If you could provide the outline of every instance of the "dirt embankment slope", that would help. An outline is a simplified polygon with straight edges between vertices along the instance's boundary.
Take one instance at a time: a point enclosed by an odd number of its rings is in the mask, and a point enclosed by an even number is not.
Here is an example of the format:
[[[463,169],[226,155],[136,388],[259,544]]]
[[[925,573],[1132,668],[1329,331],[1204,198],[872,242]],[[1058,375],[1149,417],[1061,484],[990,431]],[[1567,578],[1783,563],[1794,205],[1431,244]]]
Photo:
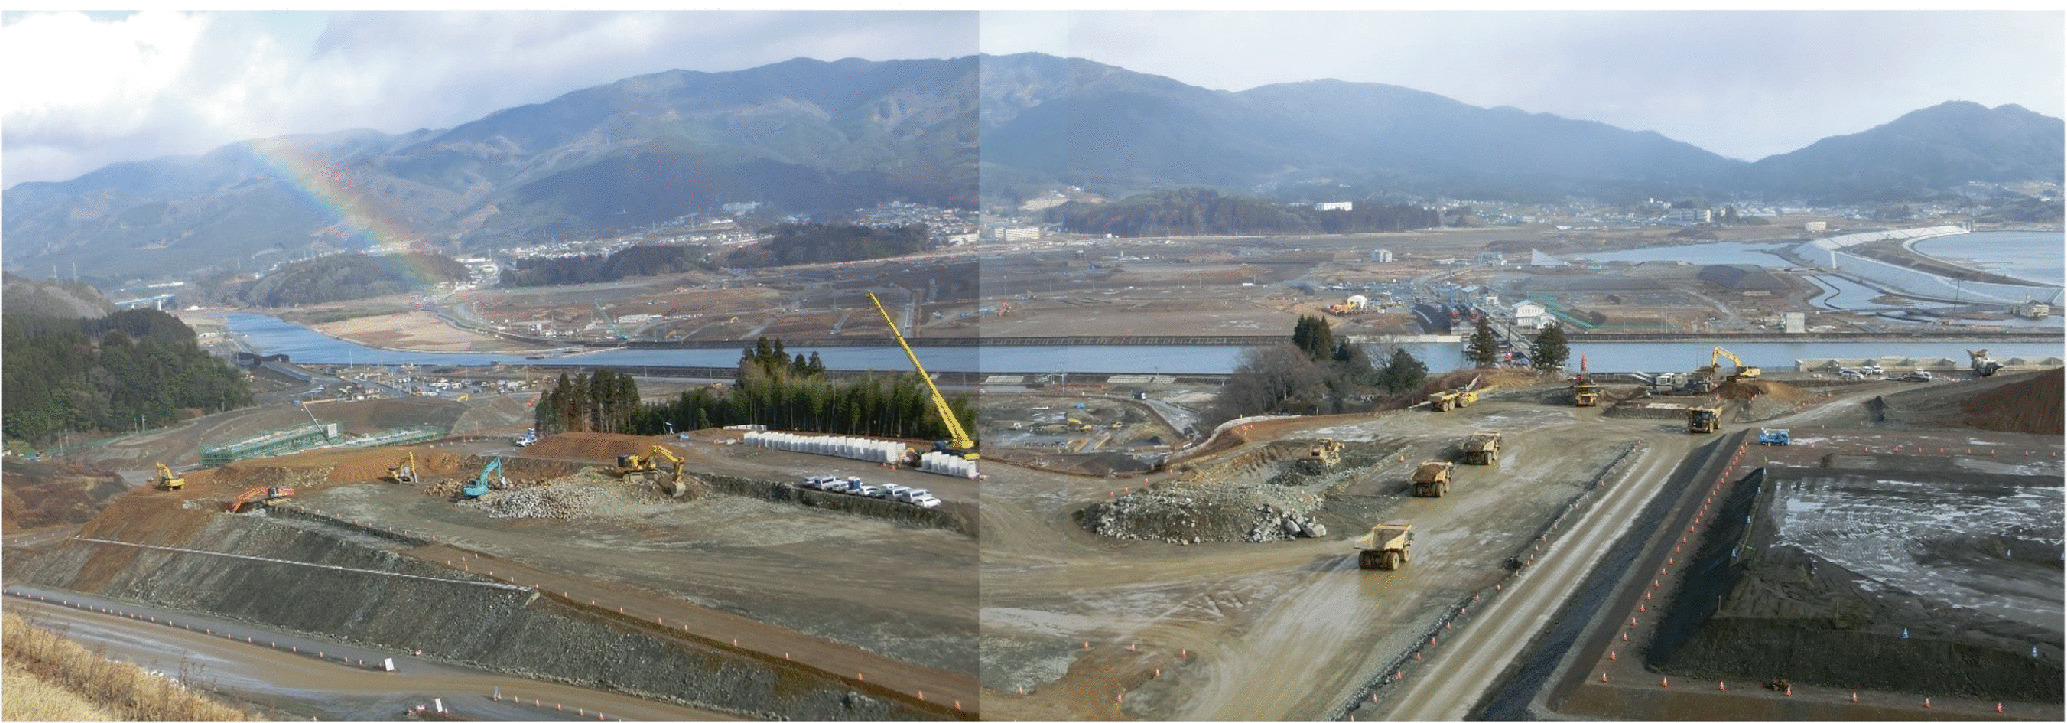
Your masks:
[[[0,469],[0,530],[9,535],[53,525],[84,523],[93,518],[113,497],[130,488],[115,473],[90,467],[54,462],[10,461]]]
[[[161,545],[170,549],[70,539],[26,560],[9,559],[8,579],[215,615],[400,651],[422,649],[427,657],[502,672],[640,694],[745,715],[827,720],[932,719],[957,716],[936,703],[919,703],[838,675],[763,655],[695,641],[657,626],[400,554],[402,543],[308,520],[216,513],[212,500],[178,499],[168,494],[127,498],[83,529],[82,537]]]
[[[1994,431],[2058,435],[2067,430],[2067,418],[2063,418],[2063,398],[2067,398],[2067,385],[2063,385],[2063,378],[2067,378],[2067,370],[2052,369],[2022,380],[1974,394],[1961,402],[1962,420],[1967,426]]]

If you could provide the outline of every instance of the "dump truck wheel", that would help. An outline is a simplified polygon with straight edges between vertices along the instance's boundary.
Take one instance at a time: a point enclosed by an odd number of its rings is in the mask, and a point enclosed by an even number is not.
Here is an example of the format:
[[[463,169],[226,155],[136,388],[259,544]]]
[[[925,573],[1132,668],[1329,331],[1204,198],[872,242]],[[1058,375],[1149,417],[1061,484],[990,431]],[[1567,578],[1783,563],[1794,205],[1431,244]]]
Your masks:
[[[1381,555],[1379,565],[1379,569],[1388,571],[1395,570],[1398,566],[1398,556],[1397,552],[1390,550],[1386,550]]]
[[[1399,563],[1403,565],[1410,562],[1410,551],[1406,549],[1403,549],[1399,551],[1398,559]]]
[[[1374,569],[1378,567],[1380,562],[1378,553],[1374,550],[1361,550],[1359,556],[1359,567],[1363,569]]]
[[[1446,495],[1449,484],[1448,482],[1442,482],[1437,484],[1435,491],[1435,497],[1442,497]]]

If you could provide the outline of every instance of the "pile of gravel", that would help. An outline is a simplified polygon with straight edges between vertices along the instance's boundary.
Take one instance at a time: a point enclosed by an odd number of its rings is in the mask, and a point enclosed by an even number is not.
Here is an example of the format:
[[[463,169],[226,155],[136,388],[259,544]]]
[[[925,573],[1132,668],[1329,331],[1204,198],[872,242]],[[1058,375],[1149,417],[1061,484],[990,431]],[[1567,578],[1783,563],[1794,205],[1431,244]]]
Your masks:
[[[567,483],[560,483],[507,490],[492,491],[475,500],[464,501],[458,504],[478,508],[490,517],[503,519],[530,518],[568,519],[589,515],[593,510],[599,490],[591,485]]]
[[[1097,503],[1077,513],[1077,521],[1091,532],[1124,539],[1155,540],[1181,544],[1238,541],[1260,542],[1327,535],[1325,527],[1314,517],[1322,502],[1321,497],[1304,490],[1269,485],[1202,482],[1183,482],[1154,485],[1107,502]]]

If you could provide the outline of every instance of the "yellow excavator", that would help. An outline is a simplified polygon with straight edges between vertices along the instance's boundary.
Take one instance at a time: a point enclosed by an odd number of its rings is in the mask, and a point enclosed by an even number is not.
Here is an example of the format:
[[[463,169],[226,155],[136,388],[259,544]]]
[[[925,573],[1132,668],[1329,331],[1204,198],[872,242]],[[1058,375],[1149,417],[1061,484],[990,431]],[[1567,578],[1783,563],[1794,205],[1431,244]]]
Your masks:
[[[1715,346],[1712,351],[1710,364],[1697,370],[1697,374],[1712,379],[1720,372],[1719,361],[1726,358],[1735,365],[1735,369],[1726,379],[1731,380],[1756,378],[1760,376],[1760,367],[1745,365],[1739,357],[1719,346]]]
[[[155,464],[157,469],[156,486],[162,490],[175,491],[183,489],[184,481],[183,477],[176,476],[168,466],[160,462]]]
[[[666,446],[656,444],[651,447],[646,455],[626,454],[618,458],[616,472],[621,476],[637,473],[653,473],[659,470],[659,460],[666,460],[672,470],[672,477],[664,489],[670,496],[681,497],[686,491],[683,481],[685,462]]]
[[[416,480],[414,456],[412,450],[404,461],[399,465],[388,468],[384,479],[391,482],[402,484],[414,484]]]
[[[868,297],[878,310],[892,334],[917,370],[920,380],[924,382],[938,413],[952,438],[935,442],[934,451],[944,452],[972,460],[978,459],[975,441],[969,436],[903,336],[880,301],[873,293],[869,292]]]

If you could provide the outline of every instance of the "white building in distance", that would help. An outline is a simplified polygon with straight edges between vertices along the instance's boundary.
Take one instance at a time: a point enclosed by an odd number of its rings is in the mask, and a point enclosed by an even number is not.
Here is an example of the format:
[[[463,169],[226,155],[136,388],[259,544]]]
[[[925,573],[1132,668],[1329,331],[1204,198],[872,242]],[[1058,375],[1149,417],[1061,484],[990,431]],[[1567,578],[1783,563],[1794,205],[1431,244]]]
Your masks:
[[[1514,304],[1511,308],[1513,325],[1518,329],[1539,330],[1548,324],[1550,319],[1546,307],[1536,302],[1526,300]]]

